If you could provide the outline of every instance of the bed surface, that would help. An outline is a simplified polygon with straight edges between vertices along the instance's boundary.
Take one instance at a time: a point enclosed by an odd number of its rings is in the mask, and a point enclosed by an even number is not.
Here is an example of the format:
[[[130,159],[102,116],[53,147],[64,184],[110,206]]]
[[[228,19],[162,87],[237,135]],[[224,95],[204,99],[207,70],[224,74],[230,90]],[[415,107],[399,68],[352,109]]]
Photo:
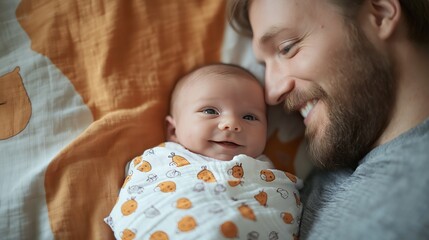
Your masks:
[[[226,1],[198,0],[167,0],[163,1],[141,0],[120,1],[86,0],[9,0],[0,2],[0,188],[0,235],[5,239],[113,239],[113,234],[103,220],[112,208],[123,180],[125,164],[135,156],[165,140],[164,131],[164,119],[168,109],[169,96],[176,80],[181,76],[198,65],[217,62],[236,63],[248,68],[262,81],[264,69],[254,60],[249,39],[237,35],[228,26],[225,15]],[[293,172],[300,176],[305,176],[309,170],[303,137],[303,127],[299,116],[285,114],[280,107],[272,107],[269,111],[270,122],[269,137],[266,153],[279,168]]]

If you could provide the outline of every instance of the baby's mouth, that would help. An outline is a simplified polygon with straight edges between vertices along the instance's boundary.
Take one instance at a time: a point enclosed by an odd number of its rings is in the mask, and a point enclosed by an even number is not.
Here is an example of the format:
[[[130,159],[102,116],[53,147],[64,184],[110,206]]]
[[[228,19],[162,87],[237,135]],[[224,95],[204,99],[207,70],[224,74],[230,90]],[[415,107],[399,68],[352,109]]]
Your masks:
[[[234,148],[242,146],[240,145],[230,141],[212,141],[212,142],[225,147]]]

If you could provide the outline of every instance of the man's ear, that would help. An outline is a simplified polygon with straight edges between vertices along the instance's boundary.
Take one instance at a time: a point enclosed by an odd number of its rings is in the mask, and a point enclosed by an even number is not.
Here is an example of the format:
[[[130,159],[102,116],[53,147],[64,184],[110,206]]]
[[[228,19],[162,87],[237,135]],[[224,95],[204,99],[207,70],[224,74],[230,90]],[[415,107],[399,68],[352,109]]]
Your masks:
[[[378,36],[382,39],[386,39],[392,36],[395,31],[398,27],[399,21],[401,17],[401,6],[398,0],[370,0],[370,17],[371,25],[376,29]]]
[[[174,118],[172,116],[168,115],[166,118],[166,120],[167,128],[166,126],[167,132],[167,141],[177,142],[176,129],[176,124]]]

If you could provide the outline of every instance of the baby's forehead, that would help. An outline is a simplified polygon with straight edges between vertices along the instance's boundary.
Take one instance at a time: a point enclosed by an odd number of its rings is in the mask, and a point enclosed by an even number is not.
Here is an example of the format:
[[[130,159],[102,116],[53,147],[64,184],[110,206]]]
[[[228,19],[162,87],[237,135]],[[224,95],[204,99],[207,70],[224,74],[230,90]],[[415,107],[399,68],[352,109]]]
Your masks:
[[[260,87],[262,92],[262,86],[258,80],[250,73],[246,70],[239,67],[227,65],[222,65],[211,65],[199,68],[181,78],[175,87],[172,95],[171,104],[171,108],[175,108],[175,107],[181,99],[186,98],[189,94],[193,94],[198,86],[204,86],[207,82],[214,83],[225,84],[225,78],[229,81],[241,81],[245,84],[247,81],[252,82],[256,84]]]
[[[196,78],[194,79],[204,78],[204,76],[216,75],[225,76],[237,76],[251,80],[256,80],[256,79],[251,73],[244,69],[240,67],[231,65],[210,65],[198,69],[191,73],[190,76]]]
[[[259,81],[251,74],[245,70],[237,67],[229,66],[218,66],[210,66],[199,69],[188,75],[186,79],[182,79],[185,81],[191,86],[198,82],[204,83],[204,81],[210,81],[211,83],[215,83],[224,84],[221,80],[226,79],[229,81],[247,81],[254,82],[259,84]],[[220,82],[215,82],[218,80]]]

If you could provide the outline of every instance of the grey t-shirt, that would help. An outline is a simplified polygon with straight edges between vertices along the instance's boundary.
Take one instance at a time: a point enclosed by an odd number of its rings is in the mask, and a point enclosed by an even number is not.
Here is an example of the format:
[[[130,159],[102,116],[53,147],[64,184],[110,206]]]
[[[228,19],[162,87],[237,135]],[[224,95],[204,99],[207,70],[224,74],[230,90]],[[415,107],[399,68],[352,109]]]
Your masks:
[[[344,239],[348,240],[361,239],[391,240],[400,239],[429,239],[429,119],[426,119],[423,123],[385,144],[374,149],[362,159],[356,170],[343,170],[331,172],[318,171],[306,182],[302,198],[304,205],[304,211],[301,220],[301,239],[314,239],[321,240]]]

